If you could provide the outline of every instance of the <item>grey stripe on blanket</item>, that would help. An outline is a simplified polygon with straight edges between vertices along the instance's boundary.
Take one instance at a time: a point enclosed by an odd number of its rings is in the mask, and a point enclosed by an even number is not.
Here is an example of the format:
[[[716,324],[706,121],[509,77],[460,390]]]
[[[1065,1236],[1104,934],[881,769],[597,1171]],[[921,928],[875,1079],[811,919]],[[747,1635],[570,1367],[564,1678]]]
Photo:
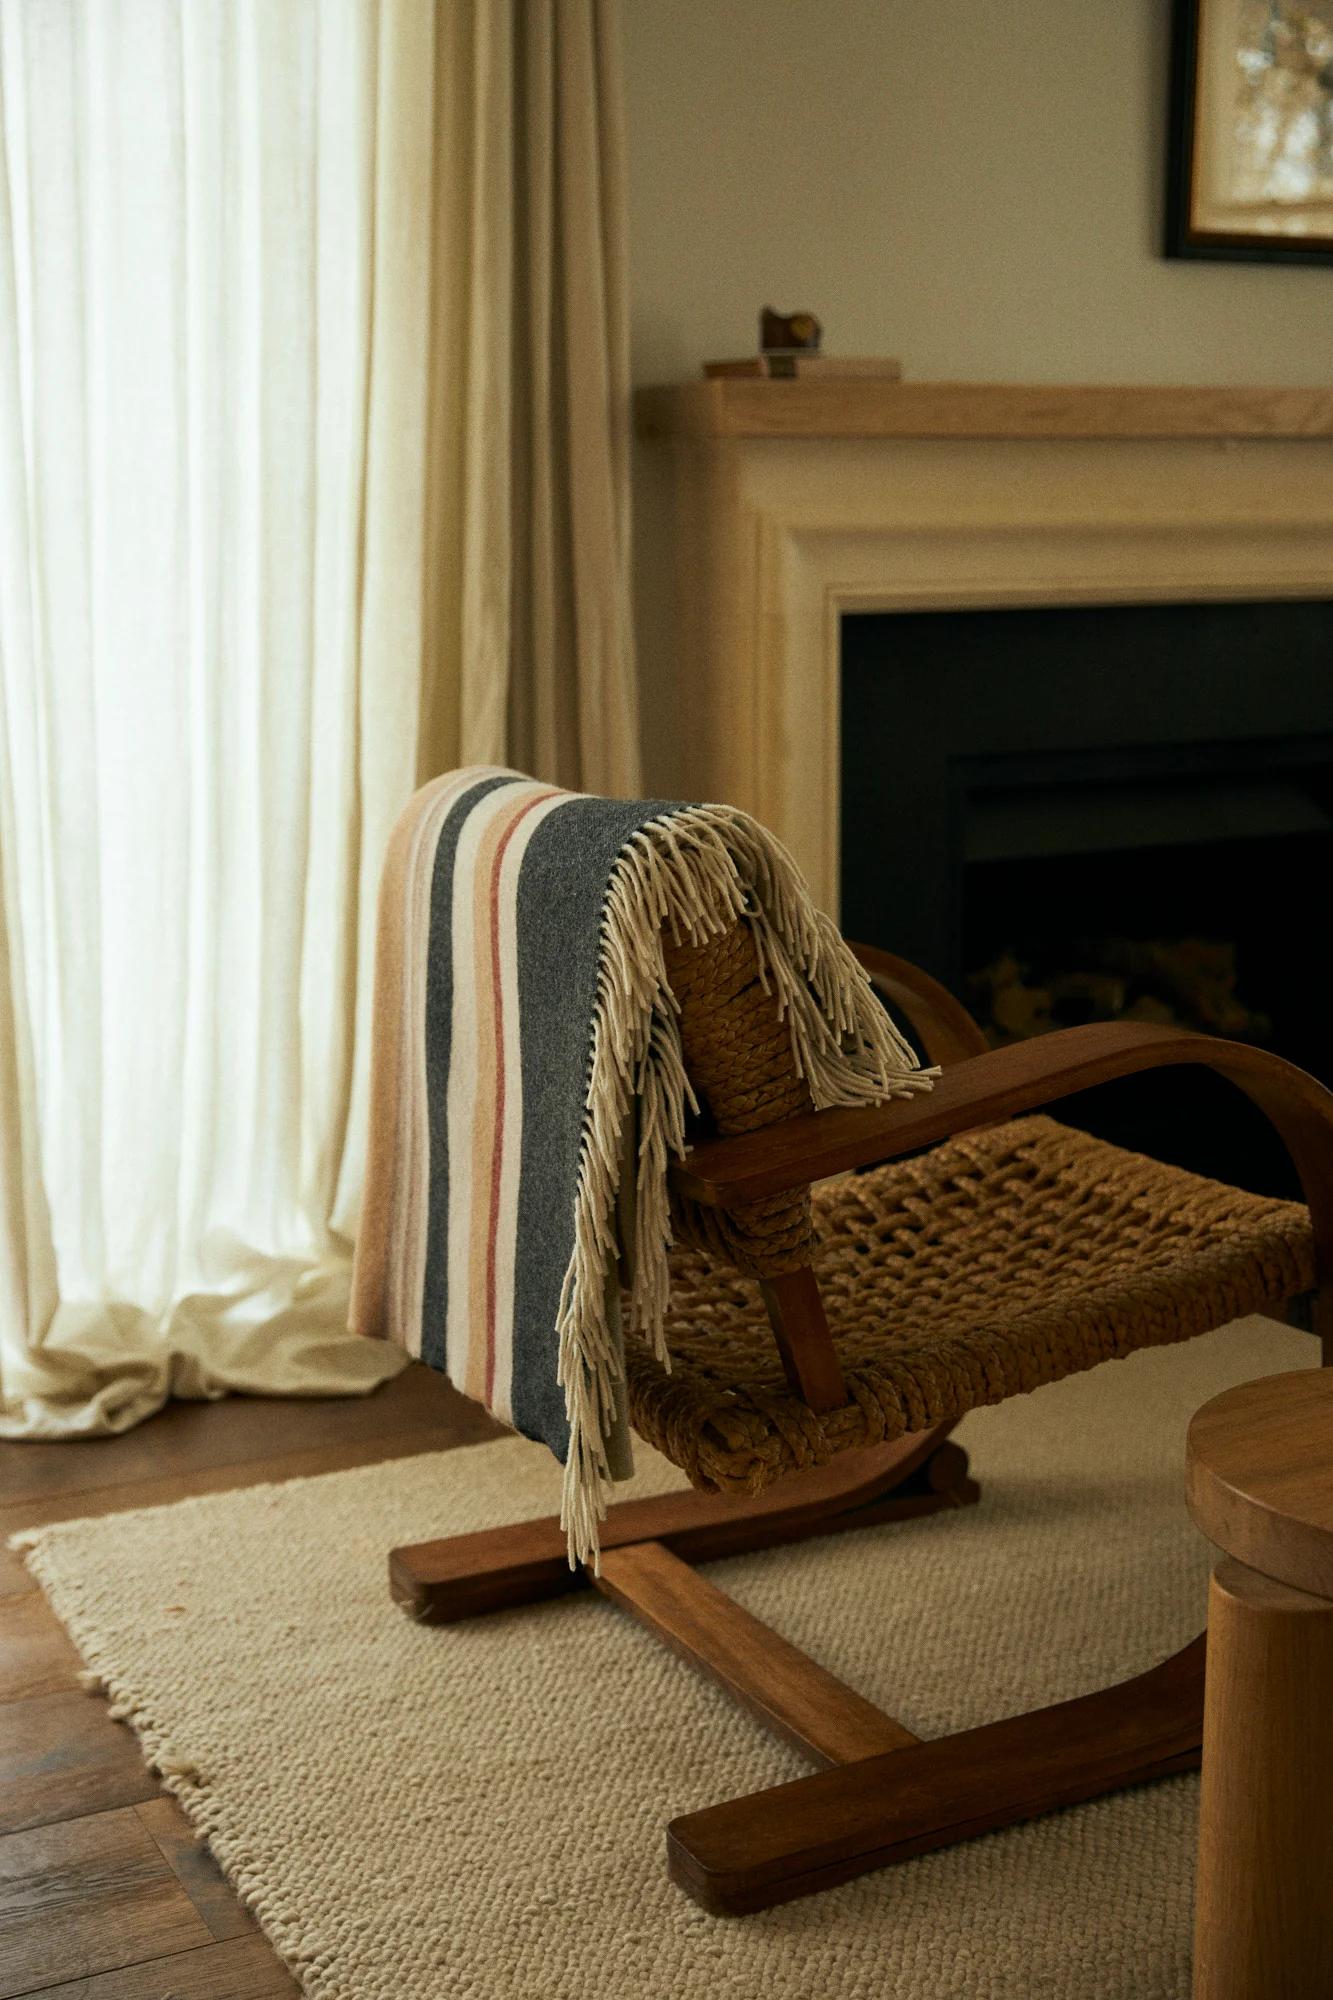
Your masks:
[[[831,923],[814,909],[785,850],[734,808],[577,796],[500,769],[471,769],[434,781],[411,800],[393,834],[381,892],[367,1185],[354,1288],[353,1325],[397,1340],[515,1428],[548,1444],[566,1466],[563,1513],[573,1561],[594,1556],[607,1481],[630,1469],[617,1286],[617,1220],[633,1232],[631,1316],[659,1354],[669,1293],[667,1167],[682,1152],[689,1091],[662,953],[662,930],[697,942],[743,919],[753,929],[761,966],[790,1022],[794,1052],[818,1105],[868,1102],[930,1086]],[[620,1197],[625,1133],[639,1134],[628,1201]]]

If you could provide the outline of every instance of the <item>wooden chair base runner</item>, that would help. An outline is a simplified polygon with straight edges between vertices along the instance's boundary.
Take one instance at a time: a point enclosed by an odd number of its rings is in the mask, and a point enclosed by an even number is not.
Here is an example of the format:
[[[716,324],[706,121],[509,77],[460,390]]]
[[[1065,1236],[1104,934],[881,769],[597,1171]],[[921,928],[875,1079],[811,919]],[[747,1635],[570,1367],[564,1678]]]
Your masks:
[[[1142,1782],[1194,1768],[1201,1762],[1204,1641],[1203,1637],[1149,1672],[1106,1690],[941,1739],[914,1743],[678,1818],[667,1828],[670,1876],[696,1901],[715,1914],[745,1914],[819,1891],[916,1855]]]
[[[600,1531],[603,1577],[610,1552],[633,1545],[656,1542],[686,1562],[716,1559],[886,1521],[909,1518],[976,1501],[980,1490],[967,1477],[966,1453],[942,1442],[954,1425],[946,1424],[869,1449],[842,1453],[828,1464],[799,1473],[745,1501],[691,1490],[610,1506]],[[389,1557],[391,1595],[419,1622],[447,1622],[560,1595],[596,1582],[588,1570],[569,1570],[565,1534],[556,1516],[395,1549]]]
[[[613,1506],[603,1526],[601,1574],[568,1570],[563,1533],[554,1517],[402,1548],[389,1558],[392,1595],[419,1621],[450,1622],[593,1585],[744,1703],[758,1718],[824,1768],[814,1775],[677,1818],[667,1829],[671,1877],[703,1907],[720,1914],[744,1914],[817,1891],[923,1852],[1199,1763],[1202,1734],[1203,1641],[1121,1686],[939,1740],[925,1741],[826,1672],[697,1573],[691,1563],[974,1503],[980,1497],[965,1456],[943,1425],[794,1476],[743,1502],[691,1492]]]

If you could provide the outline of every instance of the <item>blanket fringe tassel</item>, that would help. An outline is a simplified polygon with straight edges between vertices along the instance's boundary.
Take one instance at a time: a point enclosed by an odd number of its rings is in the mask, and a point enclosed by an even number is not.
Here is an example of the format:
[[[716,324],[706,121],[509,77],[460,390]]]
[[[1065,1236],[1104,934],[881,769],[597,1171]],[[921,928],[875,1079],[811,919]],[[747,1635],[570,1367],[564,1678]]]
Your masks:
[[[651,821],[631,838],[612,872],[602,930],[573,1250],[563,1286],[558,1320],[559,1372],[570,1428],[561,1513],[572,1566],[595,1560],[611,1480],[608,1447],[623,1370],[622,1331],[605,1281],[621,1250],[617,1212],[625,1122],[638,1099],[637,1153],[628,1263],[630,1322],[669,1369],[664,1329],[669,1297],[668,1165],[684,1155],[686,1113],[697,1109],[683,1060],[676,1006],[664,968],[663,930],[677,943],[703,943],[743,919],[753,930],[761,976],[789,1024],[794,1058],[817,1108],[872,1103],[929,1089],[938,1071],[921,1069],[831,920],[814,908],[791,855],[755,822],[734,807],[696,806]]]

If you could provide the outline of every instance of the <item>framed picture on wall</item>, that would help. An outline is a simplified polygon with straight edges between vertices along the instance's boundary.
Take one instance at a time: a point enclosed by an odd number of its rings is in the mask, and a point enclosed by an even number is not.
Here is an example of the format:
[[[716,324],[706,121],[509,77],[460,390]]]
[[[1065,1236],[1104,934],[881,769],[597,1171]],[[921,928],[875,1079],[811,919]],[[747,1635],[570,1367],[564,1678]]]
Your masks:
[[[1333,263],[1333,0],[1175,0],[1168,164],[1166,255],[1170,257]]]

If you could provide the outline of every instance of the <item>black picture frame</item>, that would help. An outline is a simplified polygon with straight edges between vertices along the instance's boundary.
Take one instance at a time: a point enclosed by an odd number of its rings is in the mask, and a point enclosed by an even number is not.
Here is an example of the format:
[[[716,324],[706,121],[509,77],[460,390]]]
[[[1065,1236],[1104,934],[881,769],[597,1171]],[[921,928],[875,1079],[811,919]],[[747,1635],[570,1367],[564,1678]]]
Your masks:
[[[1333,234],[1284,234],[1275,230],[1220,229],[1206,226],[1198,213],[1196,168],[1200,152],[1200,59],[1207,50],[1207,35],[1218,28],[1223,11],[1217,0],[1174,0],[1170,59],[1164,256],[1168,258],[1305,265],[1333,265]]]

